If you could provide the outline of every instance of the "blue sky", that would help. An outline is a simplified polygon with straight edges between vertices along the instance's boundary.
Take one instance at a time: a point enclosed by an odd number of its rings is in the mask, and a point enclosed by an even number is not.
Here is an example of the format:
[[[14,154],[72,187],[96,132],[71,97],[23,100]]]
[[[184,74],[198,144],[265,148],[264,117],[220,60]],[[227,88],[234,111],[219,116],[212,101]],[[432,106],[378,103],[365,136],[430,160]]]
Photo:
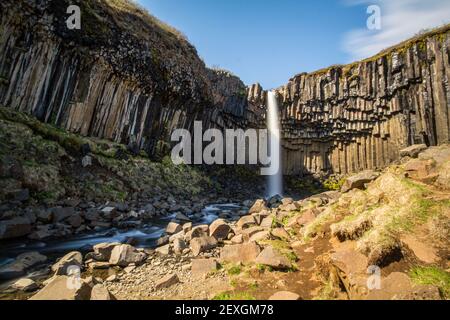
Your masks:
[[[259,82],[267,89],[277,87],[286,83],[290,77],[301,72],[309,72],[334,64],[342,64],[371,55],[385,48],[411,36],[421,29],[441,24],[450,21],[450,1],[446,0],[356,0],[323,0],[319,1],[293,0],[137,0],[152,14],[183,32],[195,47],[208,66],[216,66],[229,70],[240,77],[247,84]],[[378,4],[382,11],[382,30],[372,31],[367,29],[366,22],[369,16],[366,11],[369,4]]]

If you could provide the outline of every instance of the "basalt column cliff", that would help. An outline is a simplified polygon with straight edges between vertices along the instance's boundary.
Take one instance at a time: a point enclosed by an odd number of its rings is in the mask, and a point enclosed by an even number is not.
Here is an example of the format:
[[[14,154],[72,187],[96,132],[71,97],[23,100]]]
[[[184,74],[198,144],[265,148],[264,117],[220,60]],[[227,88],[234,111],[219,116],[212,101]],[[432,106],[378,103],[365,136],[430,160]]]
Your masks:
[[[344,174],[366,169],[382,168],[399,157],[399,150],[413,144],[437,145],[448,142],[450,135],[450,85],[450,27],[446,26],[433,32],[417,37],[364,61],[345,66],[335,66],[310,74],[300,74],[291,79],[288,84],[277,90],[282,107],[283,145],[284,170],[287,175],[308,172],[331,172]],[[249,99],[253,105],[265,105],[265,93],[259,85],[250,87]]]
[[[203,128],[265,128],[266,91],[257,84],[247,89],[240,79],[226,72],[207,69],[195,49],[181,34],[127,1],[99,0],[70,1],[66,0],[3,0],[0,5],[0,105],[26,112],[41,120],[82,135],[108,139],[125,144],[137,152],[144,149],[150,156],[163,156],[170,152],[170,136],[174,128],[192,129],[195,120],[203,121]],[[449,142],[450,69],[449,65],[450,27],[446,26],[408,41],[364,61],[345,66],[335,66],[309,74],[297,75],[276,92],[280,103],[283,138],[283,165],[285,174],[314,173],[350,173],[365,169],[382,168],[399,157],[399,150],[409,145],[419,143],[434,145]],[[82,30],[69,30],[66,25],[67,7],[71,4],[79,4],[82,14]]]
[[[174,128],[192,128],[194,120],[204,121],[204,127],[244,127],[247,111],[246,88],[242,81],[226,72],[207,69],[194,48],[178,31],[163,23],[128,1],[94,0],[71,1],[61,0],[42,0],[38,1],[16,0],[5,0],[0,3],[0,104],[34,115],[40,120],[83,135],[109,139],[128,145],[137,151],[144,150],[151,156],[168,154],[170,135]],[[81,30],[69,30],[66,25],[67,9],[72,3],[81,7]]]

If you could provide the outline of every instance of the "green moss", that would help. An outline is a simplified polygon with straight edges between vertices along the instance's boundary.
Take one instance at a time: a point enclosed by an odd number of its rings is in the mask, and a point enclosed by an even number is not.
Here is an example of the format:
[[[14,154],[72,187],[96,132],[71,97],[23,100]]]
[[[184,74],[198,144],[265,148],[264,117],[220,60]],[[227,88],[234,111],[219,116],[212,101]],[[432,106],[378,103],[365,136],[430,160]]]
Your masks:
[[[446,300],[450,298],[450,273],[437,267],[415,267],[408,273],[413,282],[420,285],[432,285],[438,287],[440,292]]]
[[[243,292],[225,292],[217,295],[212,299],[215,300],[224,300],[222,301],[231,300],[256,300],[256,298],[250,293],[245,291]]]
[[[240,266],[234,265],[236,266],[231,266],[227,271],[228,274],[231,275],[239,275],[241,272],[242,271],[241,266]]]
[[[333,191],[337,191],[341,190],[341,189],[344,184],[346,180],[345,178],[340,178],[340,179],[334,176],[331,176],[323,182],[323,186],[328,190]]]

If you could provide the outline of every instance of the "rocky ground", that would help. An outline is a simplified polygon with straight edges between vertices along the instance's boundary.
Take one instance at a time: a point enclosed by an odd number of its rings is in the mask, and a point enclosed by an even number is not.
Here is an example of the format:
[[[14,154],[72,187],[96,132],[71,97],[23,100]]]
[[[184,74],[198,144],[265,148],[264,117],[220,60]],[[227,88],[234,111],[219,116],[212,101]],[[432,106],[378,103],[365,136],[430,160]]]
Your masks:
[[[263,181],[252,180],[252,175],[243,171],[235,173],[259,187],[250,188],[230,174],[212,176],[201,170],[185,167],[175,167],[166,162],[153,162],[146,157],[132,154],[123,146],[81,138],[39,123],[28,117],[0,109],[1,157],[1,201],[0,237],[3,243],[16,239],[47,241],[110,228],[136,229],[157,216],[173,215],[155,249],[136,248],[134,238],[122,243],[101,243],[80,252],[70,252],[56,260],[36,252],[25,252],[0,268],[2,299],[201,299],[449,299],[450,283],[448,256],[450,220],[450,146],[431,147],[416,145],[402,151],[402,160],[381,172],[365,171],[345,179],[329,179],[324,185],[339,190],[320,193],[300,200],[280,197],[252,200],[263,189]],[[233,210],[224,210],[211,225],[197,223],[206,204],[214,202],[236,202],[241,205]],[[222,182],[227,178],[231,180],[228,186]]]

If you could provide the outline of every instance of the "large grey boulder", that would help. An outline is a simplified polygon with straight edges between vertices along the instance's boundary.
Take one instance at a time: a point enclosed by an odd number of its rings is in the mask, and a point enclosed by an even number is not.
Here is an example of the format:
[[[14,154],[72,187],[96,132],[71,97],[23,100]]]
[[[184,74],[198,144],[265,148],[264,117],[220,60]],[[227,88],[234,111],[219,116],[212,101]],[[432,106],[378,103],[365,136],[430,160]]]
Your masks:
[[[209,229],[210,233],[210,237],[211,236],[215,238],[219,241],[221,241],[228,238],[227,237],[231,230],[231,228],[225,221],[221,219],[217,219],[211,224]]]
[[[374,171],[370,170],[366,170],[356,175],[347,178],[341,190],[342,193],[345,193],[353,189],[364,189],[366,184],[371,182],[375,180],[379,177],[380,174]]]
[[[103,262],[109,261],[112,252],[114,248],[122,244],[120,243],[114,242],[116,243],[101,243],[93,246],[95,260],[100,261],[105,261]]]
[[[288,269],[292,267],[292,265],[288,258],[283,255],[277,251],[277,250],[270,246],[269,246],[263,250],[258,256],[255,261],[256,264],[260,264],[269,266],[275,269]]]
[[[62,276],[56,276],[50,280],[47,285],[36,294],[28,300],[89,300],[91,295],[91,286],[85,282],[74,277]]]
[[[117,265],[121,267],[126,267],[132,263],[137,264],[141,264],[147,257],[145,253],[139,251],[131,245],[124,244],[116,246],[112,251],[109,262],[113,265]]]
[[[218,244],[217,240],[213,237],[207,236],[202,236],[204,237],[196,238],[192,239],[190,243],[190,247],[194,256],[198,256],[201,253],[215,248]]]
[[[17,217],[8,220],[0,221],[0,240],[8,239],[17,238],[30,234],[32,230],[32,226],[30,220],[25,217]]]
[[[55,275],[68,275],[68,272],[71,267],[74,267],[81,268],[83,264],[83,257],[81,253],[79,252],[74,251],[67,254],[63,257],[56,263],[51,268]]]
[[[260,247],[254,242],[250,242],[250,243],[226,246],[222,248],[220,256],[220,260],[223,262],[238,263],[249,263],[254,261],[260,253],[261,251]]]

